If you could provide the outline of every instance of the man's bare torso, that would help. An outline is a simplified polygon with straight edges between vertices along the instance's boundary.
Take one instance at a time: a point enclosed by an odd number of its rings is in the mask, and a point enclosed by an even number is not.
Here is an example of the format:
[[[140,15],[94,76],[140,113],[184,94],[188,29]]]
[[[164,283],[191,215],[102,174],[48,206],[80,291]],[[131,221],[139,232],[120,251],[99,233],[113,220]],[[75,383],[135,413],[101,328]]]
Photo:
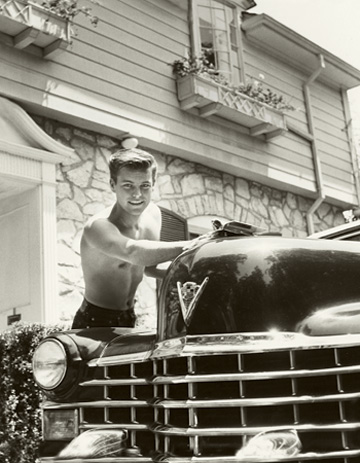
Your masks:
[[[110,257],[99,250],[89,245],[84,232],[81,242],[81,250],[82,264],[85,283],[85,298],[91,303],[97,306],[110,309],[125,310],[134,306],[134,299],[137,288],[143,277],[144,271],[144,267],[126,262],[116,258]],[[136,240],[143,239],[148,239],[150,240],[159,239],[160,230],[159,215],[159,210],[154,204],[150,204],[143,213],[136,226],[128,227],[119,226],[113,218],[111,213],[113,208],[108,209],[95,216],[92,220],[106,219],[115,226],[116,226],[123,235]]]

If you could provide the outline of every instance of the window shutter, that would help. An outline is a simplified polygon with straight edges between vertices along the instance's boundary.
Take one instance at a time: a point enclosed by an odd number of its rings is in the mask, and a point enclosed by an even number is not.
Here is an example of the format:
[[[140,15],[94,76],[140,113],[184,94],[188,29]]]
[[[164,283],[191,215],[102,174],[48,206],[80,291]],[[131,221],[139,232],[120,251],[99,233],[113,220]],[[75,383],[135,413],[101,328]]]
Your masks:
[[[160,207],[161,212],[162,216],[162,225],[160,237],[160,241],[180,241],[189,239],[187,220],[174,212],[164,208]]]

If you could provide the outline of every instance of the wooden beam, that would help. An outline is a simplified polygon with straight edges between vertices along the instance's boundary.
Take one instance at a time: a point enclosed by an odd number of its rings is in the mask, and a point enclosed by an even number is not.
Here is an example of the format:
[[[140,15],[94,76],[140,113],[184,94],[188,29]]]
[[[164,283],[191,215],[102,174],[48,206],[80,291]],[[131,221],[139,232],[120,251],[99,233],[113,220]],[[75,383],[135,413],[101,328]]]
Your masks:
[[[270,128],[271,130],[272,125],[268,123],[262,123],[250,129],[250,133],[252,136],[256,136],[261,135],[269,131]]]
[[[182,110],[186,110],[190,109],[199,105],[203,98],[199,95],[191,95],[190,97],[186,98],[180,102],[180,106]]]
[[[200,108],[199,109],[199,114],[200,116],[205,118],[217,113],[219,110],[223,105],[220,103],[218,103],[214,102]]]
[[[58,39],[44,48],[43,51],[43,58],[47,58],[51,57],[52,58],[57,55],[63,51],[68,47],[70,43],[69,42],[62,39]]]
[[[282,135],[287,131],[285,130],[280,128],[272,131],[265,134],[267,142],[268,141],[272,139],[273,139]]]
[[[26,48],[28,46],[35,41],[40,31],[35,29],[31,27],[29,27],[14,37],[14,47],[20,49]]]

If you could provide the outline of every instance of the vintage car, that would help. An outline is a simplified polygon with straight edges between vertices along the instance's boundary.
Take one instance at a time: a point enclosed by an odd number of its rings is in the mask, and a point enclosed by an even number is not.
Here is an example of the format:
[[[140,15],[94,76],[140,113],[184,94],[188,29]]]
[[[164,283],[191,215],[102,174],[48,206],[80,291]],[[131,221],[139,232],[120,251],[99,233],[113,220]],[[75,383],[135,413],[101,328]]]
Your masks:
[[[41,462],[153,462],[191,463],[270,462],[280,461],[305,462],[359,463],[360,459],[360,244],[352,241],[354,235],[360,236],[360,222],[341,227],[339,233],[327,232],[303,239],[288,238],[266,233],[247,224],[232,222],[218,227],[202,244],[181,254],[170,266],[161,287],[158,308],[158,327],[155,333],[126,328],[97,328],[59,332],[44,339],[36,349],[33,360],[34,378],[46,397],[42,406],[43,438]]]
[[[356,241],[360,241],[360,220],[352,220],[345,224],[334,227],[329,230],[325,230],[311,235],[311,238],[322,239],[332,239],[339,240]]]

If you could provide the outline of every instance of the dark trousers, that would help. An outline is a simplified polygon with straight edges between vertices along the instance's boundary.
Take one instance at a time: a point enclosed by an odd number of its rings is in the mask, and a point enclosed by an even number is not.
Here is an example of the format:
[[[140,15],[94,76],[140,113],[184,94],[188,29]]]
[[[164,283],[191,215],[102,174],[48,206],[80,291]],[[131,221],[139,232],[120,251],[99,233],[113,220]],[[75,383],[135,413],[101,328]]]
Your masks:
[[[125,310],[118,310],[103,308],[93,305],[85,299],[84,300],[80,307],[77,311],[73,320],[72,329],[76,329],[96,327],[129,327],[133,328],[135,326],[136,316],[133,308]]]

